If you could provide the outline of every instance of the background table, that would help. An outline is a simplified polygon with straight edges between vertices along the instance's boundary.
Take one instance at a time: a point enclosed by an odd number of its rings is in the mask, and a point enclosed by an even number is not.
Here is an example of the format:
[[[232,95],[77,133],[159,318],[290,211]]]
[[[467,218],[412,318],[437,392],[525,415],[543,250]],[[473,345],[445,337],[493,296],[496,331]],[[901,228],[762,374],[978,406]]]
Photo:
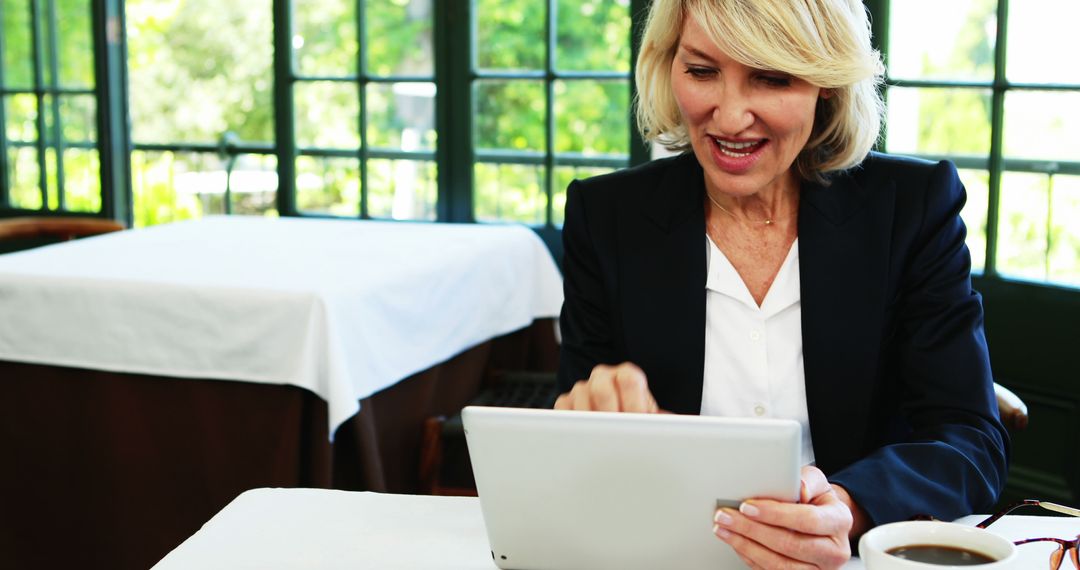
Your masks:
[[[124,232],[0,257],[0,502],[0,567],[147,568],[244,490],[265,486],[304,486],[403,492],[416,491],[421,423],[426,417],[458,410],[495,369],[553,369],[556,357],[553,320],[561,302],[560,277],[544,245],[526,227],[225,218]]]
[[[205,524],[203,528],[154,566],[154,570],[214,569],[301,569],[322,570],[364,568],[399,569],[434,568],[462,570],[492,570],[496,567],[491,559],[478,498],[435,497],[305,489],[256,489],[243,494]],[[1012,540],[1035,536],[1075,537],[1080,530],[1080,522],[1071,518],[1009,516],[995,523],[990,529]],[[1043,568],[1056,544],[1024,544],[1016,569]],[[861,570],[865,567],[857,557],[844,566],[845,570]],[[960,523],[973,525],[986,517],[976,516],[961,518]]]

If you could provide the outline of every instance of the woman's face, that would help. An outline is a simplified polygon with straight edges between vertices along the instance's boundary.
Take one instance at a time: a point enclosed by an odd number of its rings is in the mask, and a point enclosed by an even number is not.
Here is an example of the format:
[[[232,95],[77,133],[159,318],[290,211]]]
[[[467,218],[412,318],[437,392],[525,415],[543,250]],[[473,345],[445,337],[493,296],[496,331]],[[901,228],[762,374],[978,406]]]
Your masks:
[[[798,175],[791,166],[811,135],[820,88],[781,72],[751,68],[737,62],[719,50],[693,18],[686,18],[671,70],[672,87],[696,156],[704,170],[707,189],[736,197],[749,196],[765,190],[782,190],[789,184],[798,184]]]

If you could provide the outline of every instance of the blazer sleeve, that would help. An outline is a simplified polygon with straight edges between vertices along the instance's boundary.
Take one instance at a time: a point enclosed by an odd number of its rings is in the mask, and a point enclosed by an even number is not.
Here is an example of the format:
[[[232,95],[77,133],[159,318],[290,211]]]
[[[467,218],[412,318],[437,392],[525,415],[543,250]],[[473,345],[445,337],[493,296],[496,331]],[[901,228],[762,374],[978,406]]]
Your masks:
[[[560,360],[557,378],[560,392],[567,392],[576,381],[588,378],[593,367],[600,363],[614,363],[620,361],[613,341],[614,327],[611,317],[611,308],[605,288],[604,270],[591,231],[597,220],[590,220],[590,215],[603,216],[604,212],[587,212],[584,185],[575,179],[568,188],[563,231],[563,249],[564,301],[560,316],[561,337]]]
[[[892,356],[881,361],[896,368],[889,376],[899,383],[899,414],[885,444],[865,457],[830,475],[830,480],[844,486],[876,525],[906,519],[918,514],[929,514],[947,521],[992,507],[1005,484],[1009,450],[1008,435],[999,420],[983,323],[981,296],[970,288],[970,256],[965,243],[966,230],[959,215],[966,196],[953,164],[944,161],[933,168],[926,188],[897,188],[921,194],[921,218],[907,254],[894,306],[895,326],[883,348]]]

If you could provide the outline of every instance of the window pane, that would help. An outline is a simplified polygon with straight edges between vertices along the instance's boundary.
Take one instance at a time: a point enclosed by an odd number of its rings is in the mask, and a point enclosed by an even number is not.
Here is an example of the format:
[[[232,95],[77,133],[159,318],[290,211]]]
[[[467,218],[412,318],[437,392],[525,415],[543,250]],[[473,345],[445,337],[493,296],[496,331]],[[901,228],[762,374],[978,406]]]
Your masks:
[[[1047,276],[1047,233],[1049,176],[1042,174],[1007,172],[1002,175],[1002,183],[998,229],[997,264],[998,271],[1003,274],[1035,280],[1044,280]]]
[[[1006,172],[1003,181],[999,230],[998,265],[1001,273],[1039,281],[1047,281],[1080,286],[1080,192],[1080,176],[1054,175]]]
[[[37,100],[35,95],[21,94],[3,97],[5,112],[6,125],[5,125],[8,149],[7,163],[10,204],[15,207],[31,209],[40,209],[43,205],[40,192],[40,166],[37,147]]]
[[[546,205],[544,167],[539,165],[499,164],[477,163],[474,168],[475,183],[474,202],[475,217],[479,221],[512,221],[542,226],[546,220]]]
[[[534,0],[511,2],[504,0],[475,0],[477,67],[481,69],[545,69],[545,39],[546,1]]]
[[[1080,83],[1080,69],[1073,58],[1064,55],[1076,52],[1076,24],[1080,19],[1080,3],[1073,0],[1025,0],[1009,2],[1008,43],[1006,68],[1008,77],[1013,82]]]
[[[359,101],[356,83],[349,83],[321,81],[317,82],[300,82],[295,85],[295,134],[297,145],[304,148],[318,147],[323,148],[358,149],[361,143],[359,133]]]
[[[971,255],[972,271],[981,273],[985,266],[987,217],[988,213],[989,173],[984,170],[959,170],[959,175],[965,187],[967,194],[967,201],[961,213],[962,218],[967,228],[967,244]]]
[[[298,74],[312,76],[354,76],[357,72],[356,68],[358,45],[357,35],[356,0],[306,0],[302,2],[293,2],[293,30],[292,45]]]
[[[1068,176],[1060,175],[1053,178],[1052,195],[1052,210],[1051,239],[1048,280],[1080,287],[1080,176]]]
[[[352,217],[359,217],[360,187],[359,161],[357,159],[299,156],[296,160],[296,170],[297,206],[300,211]]]
[[[222,198],[224,177],[205,174],[223,170],[221,161],[216,154],[202,153],[156,152],[132,151],[131,156],[133,199],[133,214],[135,227],[142,227],[183,220],[200,218],[205,215],[224,212]]]
[[[563,225],[565,217],[566,191],[570,183],[576,179],[580,180],[611,172],[615,169],[605,168],[566,166],[557,166],[554,170],[555,181],[553,201],[553,225],[559,227]]]
[[[436,91],[434,83],[370,83],[367,87],[367,111],[368,141],[370,146],[380,148],[391,148],[403,150],[431,150],[435,148],[436,137],[434,120]]]
[[[54,136],[55,118],[53,112],[54,96],[47,95],[42,98],[42,107],[45,120],[45,139],[46,143],[45,156],[45,162],[47,186],[47,198],[46,209],[55,209],[59,207],[58,184],[57,174],[59,167],[57,156],[56,136]]]
[[[13,207],[29,209],[41,209],[43,205],[39,184],[40,166],[36,147],[29,145],[18,144],[20,145],[8,145],[8,175],[11,183],[10,187],[10,203]]]
[[[1080,161],[1080,92],[1047,92],[1013,91],[1006,94],[1005,104],[1004,151],[1006,157],[1075,161]]]
[[[905,0],[890,3],[888,61],[890,76],[894,78],[919,79],[992,80],[994,72],[994,48],[996,33],[996,2],[991,0]]]
[[[82,212],[100,212],[101,208],[100,175],[100,166],[98,152],[92,149],[70,148],[64,150],[65,198],[66,210]]]
[[[629,83],[624,81],[568,80],[555,82],[556,152],[582,153],[587,155],[608,154],[629,155],[630,104]]]
[[[9,141],[35,142],[38,137],[38,131],[36,123],[37,115],[37,101],[35,95],[22,94],[4,97],[6,126],[6,135]]]
[[[991,94],[989,90],[971,89],[890,88],[888,94],[887,140],[885,145],[890,152],[907,153],[988,155],[990,146],[991,132]]]
[[[390,2],[383,0],[365,0],[365,13],[367,30],[365,46],[367,73],[380,76],[395,75],[430,76],[434,74],[433,41],[433,13],[432,0],[397,0]]]
[[[13,2],[4,0],[3,4],[2,39],[3,60],[0,64],[3,72],[4,87],[11,89],[30,89],[34,86],[33,73],[32,32],[31,21],[30,2]]]
[[[237,156],[228,179],[232,213],[239,215],[250,215],[277,216],[276,200],[278,185],[278,179],[276,170],[277,160],[275,155],[262,155],[244,154]]]
[[[80,142],[93,143],[96,139],[96,100],[94,96],[80,96],[60,96],[60,111],[62,131],[65,143]]]
[[[434,162],[424,161],[371,159],[368,163],[368,213],[370,217],[406,220],[434,220],[436,216],[437,187],[436,168]]]
[[[557,17],[556,67],[561,70],[608,70],[629,72],[630,58],[630,49],[629,35],[631,28],[629,0],[558,0]]]
[[[56,5],[59,52],[58,57],[61,87],[90,88],[94,86],[94,65],[90,0],[58,0]]]
[[[126,0],[130,106],[133,140],[138,143],[216,142],[229,130],[245,141],[274,141],[272,91],[272,23],[271,0],[249,0],[242,2],[222,2],[218,0]]]
[[[544,151],[546,145],[545,132],[545,122],[544,83],[537,81],[477,81],[474,85],[474,121],[476,148]]]

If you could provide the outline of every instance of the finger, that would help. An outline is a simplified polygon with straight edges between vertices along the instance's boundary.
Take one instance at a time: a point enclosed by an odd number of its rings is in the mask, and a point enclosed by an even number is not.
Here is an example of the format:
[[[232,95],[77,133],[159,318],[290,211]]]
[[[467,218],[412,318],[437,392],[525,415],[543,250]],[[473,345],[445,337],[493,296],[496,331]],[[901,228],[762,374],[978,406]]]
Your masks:
[[[614,381],[617,391],[621,410],[627,412],[650,413],[654,412],[656,407],[654,398],[648,388],[647,378],[642,370],[634,364],[628,362],[619,365],[615,370]]]
[[[578,411],[588,411],[592,410],[592,405],[588,386],[586,381],[578,381],[571,390],[570,397],[572,405],[570,409]]]
[[[809,535],[831,536],[849,532],[852,522],[850,510],[831,494],[817,496],[815,504],[795,504],[769,500],[755,499],[744,501],[740,506],[740,513],[750,519],[763,524],[792,530]]]
[[[721,527],[716,530],[716,536],[729,545],[742,560],[751,568],[779,568],[802,569],[814,569],[814,566],[804,561],[791,558],[768,548],[748,537]]]
[[[592,410],[613,412],[620,411],[620,402],[614,378],[617,373],[615,368],[603,365],[598,365],[593,370],[587,384]]]
[[[568,410],[572,409],[572,403],[571,397],[569,392],[559,395],[555,402],[554,407],[555,410]]]
[[[821,470],[816,467],[808,464],[801,469],[801,485],[800,502],[805,503],[811,503],[815,497],[822,495],[831,491],[831,485]]]
[[[842,565],[850,558],[850,548],[845,534],[826,535],[808,534],[789,528],[766,524],[732,509],[721,509],[723,516],[718,515],[717,519],[721,527],[746,538],[783,557],[801,561],[824,567],[834,567]]]

